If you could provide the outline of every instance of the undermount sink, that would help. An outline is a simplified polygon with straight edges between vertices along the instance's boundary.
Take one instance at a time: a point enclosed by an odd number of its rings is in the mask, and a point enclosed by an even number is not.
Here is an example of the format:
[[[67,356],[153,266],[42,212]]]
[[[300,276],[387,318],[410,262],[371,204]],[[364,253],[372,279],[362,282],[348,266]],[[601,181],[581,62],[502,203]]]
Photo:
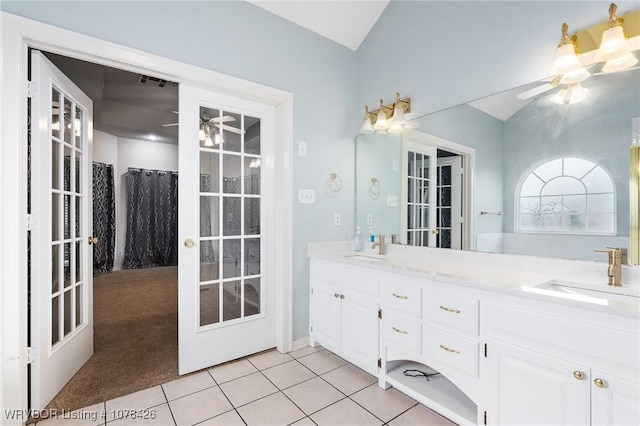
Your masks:
[[[620,304],[640,308],[640,287],[625,285],[618,287],[609,286],[604,282],[601,287],[597,287],[592,284],[579,283],[557,280],[550,280],[533,287],[522,288],[526,291],[568,299],[603,305]]]
[[[345,259],[353,261],[361,262],[366,263],[371,263],[375,264],[379,263],[383,263],[385,260],[384,258],[367,255],[361,254],[354,254],[352,255],[347,255],[346,254]]]

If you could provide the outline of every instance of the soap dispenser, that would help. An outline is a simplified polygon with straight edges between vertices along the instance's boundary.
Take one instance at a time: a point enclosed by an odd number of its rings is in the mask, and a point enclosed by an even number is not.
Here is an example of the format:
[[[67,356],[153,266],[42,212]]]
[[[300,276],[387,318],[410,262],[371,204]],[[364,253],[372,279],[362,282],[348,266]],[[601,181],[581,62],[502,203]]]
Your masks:
[[[375,236],[373,230],[373,226],[369,226],[369,238],[370,242],[375,242]]]
[[[354,237],[353,248],[354,252],[359,252],[360,250],[360,227],[356,227],[356,232]]]

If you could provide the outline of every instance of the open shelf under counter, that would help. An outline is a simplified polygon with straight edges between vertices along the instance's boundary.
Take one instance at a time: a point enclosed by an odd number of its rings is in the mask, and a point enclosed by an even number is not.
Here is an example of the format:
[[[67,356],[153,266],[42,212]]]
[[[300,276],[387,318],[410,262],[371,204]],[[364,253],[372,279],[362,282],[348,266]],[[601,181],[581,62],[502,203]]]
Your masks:
[[[477,405],[464,393],[443,375],[436,375],[428,382],[425,377],[420,376],[416,377],[405,376],[404,371],[410,369],[432,372],[437,371],[417,362],[403,360],[387,361],[387,372],[385,379],[387,383],[423,404],[453,421],[462,425],[477,425]]]

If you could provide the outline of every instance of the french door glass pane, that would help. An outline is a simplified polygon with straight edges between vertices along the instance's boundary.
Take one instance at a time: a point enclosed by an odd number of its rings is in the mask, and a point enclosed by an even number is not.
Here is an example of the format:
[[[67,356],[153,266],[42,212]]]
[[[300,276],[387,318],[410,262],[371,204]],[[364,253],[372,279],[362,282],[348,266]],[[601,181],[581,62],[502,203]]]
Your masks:
[[[75,192],[81,195],[82,191],[82,166],[81,168],[82,160],[82,153],[76,150],[75,153],[75,160],[74,164],[75,172]]]
[[[82,137],[81,139],[83,128],[82,130],[83,120],[83,112],[80,108],[76,108],[75,113],[75,119],[73,125],[75,138],[75,146],[80,149],[82,149]]]
[[[52,143],[52,151],[51,155],[52,163],[52,189],[60,189],[60,169],[61,171],[60,165],[61,151],[62,147],[60,143],[53,140]]]
[[[60,131],[64,134],[63,140],[67,143],[72,144],[71,135],[71,116],[70,116],[72,109],[72,104],[70,100],[66,97],[64,97],[64,108],[63,115],[64,119],[63,121],[64,125],[60,127]]]
[[[60,274],[61,270],[60,265],[60,253],[59,255],[61,244],[54,244],[52,247],[52,276],[51,274],[52,282],[52,294],[59,291],[60,283]]]
[[[71,332],[72,328],[72,320],[71,320],[73,308],[72,297],[72,290],[68,291],[65,291],[64,296],[63,304],[64,308],[64,334],[65,336]]]
[[[261,210],[261,123],[259,118],[251,117],[236,112],[201,106],[199,132],[200,212],[200,326],[210,325],[261,313],[260,245]]]
[[[61,95],[59,91],[52,87],[52,106],[51,110],[52,120],[52,137],[60,138],[60,132],[61,122],[60,118],[61,114],[60,113],[61,101],[60,97]],[[54,170],[58,169],[54,167]]]
[[[61,218],[60,211],[60,201],[61,195],[58,193],[52,193],[51,221],[52,241],[56,241],[60,239],[60,216]]]
[[[60,297],[56,295],[52,300],[51,310],[52,314],[52,319],[51,323],[52,327],[51,333],[52,332],[51,338],[52,345],[56,344],[60,339],[59,327],[60,323],[59,311]]]
[[[63,267],[64,273],[64,287],[66,288],[70,286],[71,284],[71,247],[70,243],[64,243],[64,269]]]
[[[81,308],[83,304],[83,288],[82,283],[75,288],[76,293],[75,296],[75,305],[76,309],[75,316],[76,320],[75,323],[76,327],[83,323],[83,313]]]

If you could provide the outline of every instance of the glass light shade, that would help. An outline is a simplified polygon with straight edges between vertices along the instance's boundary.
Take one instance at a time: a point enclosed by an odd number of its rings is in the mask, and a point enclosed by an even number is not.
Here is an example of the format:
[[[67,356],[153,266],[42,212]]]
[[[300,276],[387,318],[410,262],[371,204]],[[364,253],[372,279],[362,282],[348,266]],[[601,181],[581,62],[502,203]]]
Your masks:
[[[394,122],[396,121],[394,120],[388,129],[388,133],[393,134],[400,133],[403,131],[403,127],[402,124]]]
[[[610,28],[603,32],[601,44],[595,57],[595,61],[602,62],[620,58],[630,52],[624,34],[622,26],[617,26],[613,28]]]
[[[630,52],[617,59],[611,59],[606,62],[602,69],[603,72],[607,73],[611,72],[615,72],[627,69],[637,64],[639,60],[633,55],[634,54]]]
[[[386,130],[384,129],[379,129],[374,132],[377,134],[387,134]]]
[[[552,96],[549,99],[552,103],[560,105],[564,104],[567,91],[566,89],[562,88]]]
[[[206,138],[205,130],[202,128],[200,128],[199,133],[199,139],[200,141],[204,141]]]
[[[396,123],[400,125],[403,125],[406,121],[403,109],[401,105],[396,105],[394,109],[393,118],[392,123],[395,124]]]
[[[223,142],[222,138],[220,134],[216,132],[214,132],[214,142],[217,146],[218,145]]]
[[[373,133],[374,129],[372,125],[371,120],[369,117],[366,117],[360,130],[360,133],[364,134],[368,134]]]
[[[570,104],[574,104],[583,101],[586,97],[589,91],[588,89],[582,87],[582,86],[578,84],[570,88],[569,103]]]
[[[249,166],[251,168],[259,168],[261,164],[261,160],[255,158],[251,160]]]
[[[213,147],[214,145],[213,141],[210,136],[209,136],[205,138],[204,142],[204,146],[209,147]]]
[[[583,67],[570,72],[563,74],[560,80],[560,84],[573,84],[581,82],[590,77],[590,73]]]
[[[563,75],[584,67],[583,66],[578,59],[575,53],[575,49],[573,44],[569,43],[558,48],[553,66],[550,72],[550,75]]]
[[[373,127],[377,130],[384,130],[388,128],[389,126],[385,113],[382,109],[378,112],[376,121]]]

